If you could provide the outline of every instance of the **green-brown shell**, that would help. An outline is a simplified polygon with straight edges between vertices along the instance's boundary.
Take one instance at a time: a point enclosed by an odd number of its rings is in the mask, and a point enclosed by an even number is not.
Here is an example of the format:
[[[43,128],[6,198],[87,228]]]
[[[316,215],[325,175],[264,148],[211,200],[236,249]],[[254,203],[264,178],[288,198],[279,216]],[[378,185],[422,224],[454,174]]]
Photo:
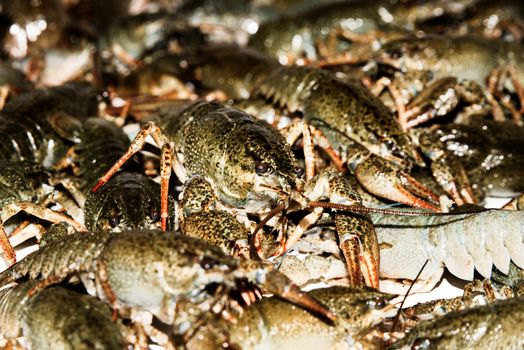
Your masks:
[[[26,281],[21,284],[0,293],[0,329],[6,338],[13,338],[23,334],[26,342],[30,348],[47,349],[86,349],[122,349],[124,345],[124,340],[117,323],[112,320],[110,307],[106,304],[91,296],[83,295],[60,286],[56,286],[45,289],[30,298],[28,294],[29,290],[37,285],[37,281]]]
[[[296,185],[298,164],[294,156],[282,135],[272,128],[267,122],[258,120],[242,111],[215,103],[197,102],[182,113],[178,119],[174,118],[165,121],[163,130],[174,139],[177,153],[183,155],[183,163],[188,176],[200,175],[212,183],[221,200],[227,204],[239,208],[244,208],[254,205],[271,206],[275,203],[274,195],[269,191],[255,190],[255,181],[262,181],[277,188],[288,190]],[[256,174],[257,165],[265,167],[265,172]]]
[[[398,163],[399,159],[411,161],[417,161],[419,157],[414,148],[409,138],[401,129],[395,118],[378,98],[358,83],[339,80],[327,72],[313,67],[293,66],[289,67],[283,66],[273,72],[260,87],[258,93],[280,104],[287,106],[292,112],[297,110],[303,113],[305,119],[314,126],[331,128],[362,145],[372,152],[387,158],[394,157]]]

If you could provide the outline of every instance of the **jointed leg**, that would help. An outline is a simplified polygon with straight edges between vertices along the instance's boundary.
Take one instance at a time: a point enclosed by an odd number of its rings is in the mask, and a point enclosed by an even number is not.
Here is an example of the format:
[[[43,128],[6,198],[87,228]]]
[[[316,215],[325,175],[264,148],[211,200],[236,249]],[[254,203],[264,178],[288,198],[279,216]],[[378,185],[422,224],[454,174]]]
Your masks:
[[[4,254],[4,255],[10,264],[11,265],[15,263],[16,263],[16,255],[13,247],[9,241],[9,239],[6,232],[5,231],[3,225],[3,223],[0,219],[0,246]]]
[[[168,212],[168,198],[169,182],[171,174],[172,168],[172,163],[173,145],[170,143],[166,143],[162,146],[161,159],[161,169],[160,173],[161,179],[161,225],[162,231],[166,231],[167,226]]]
[[[115,322],[117,319],[117,311],[118,309],[117,298],[108,281],[107,270],[106,266],[103,262],[97,261],[98,277],[98,281],[102,290],[107,298],[109,303],[112,305],[113,313],[112,317]]]
[[[35,216],[41,219],[55,223],[65,222],[72,226],[76,231],[83,232],[87,231],[86,227],[82,224],[78,222],[70,217],[64,214],[56,212],[48,208],[29,202],[20,202],[16,203],[12,203],[7,205],[3,210],[2,217],[9,217],[13,216],[19,212],[22,211]]]
[[[92,192],[95,192],[109,180],[123,164],[144,147],[146,140],[147,136],[151,135],[160,148],[165,142],[165,137],[161,131],[154,122],[149,122],[144,124],[140,131],[132,142],[128,149],[120,158],[99,180],[97,184],[93,187]]]

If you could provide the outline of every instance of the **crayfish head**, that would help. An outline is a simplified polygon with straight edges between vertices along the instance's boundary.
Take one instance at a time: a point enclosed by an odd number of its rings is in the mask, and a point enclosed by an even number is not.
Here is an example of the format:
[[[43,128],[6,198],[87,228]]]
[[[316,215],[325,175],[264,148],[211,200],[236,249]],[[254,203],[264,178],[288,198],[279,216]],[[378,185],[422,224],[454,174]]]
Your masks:
[[[389,301],[396,296],[381,293],[372,288],[363,286],[359,287],[345,287],[338,286],[329,288],[319,289],[308,292],[310,296],[321,302],[336,313],[338,318],[338,322],[345,325],[347,328],[364,330],[381,322],[384,318],[394,316],[397,310],[394,305]]]
[[[288,200],[290,191],[300,184],[303,171],[300,167],[290,147],[283,136],[266,122],[257,120],[253,117],[244,113],[228,110],[230,116],[236,115],[234,128],[228,136],[227,143],[218,161],[220,170],[213,175],[213,179],[219,192],[219,196],[226,204],[252,212],[267,210]]]
[[[129,229],[155,229],[160,227],[160,202],[158,196],[160,190],[158,184],[144,176],[139,176],[135,174],[120,173],[111,179],[107,186],[102,187],[96,194],[90,193],[86,201],[86,226],[91,230],[106,230],[114,232],[123,231]],[[174,222],[174,214],[170,214],[170,222]],[[170,197],[170,203],[174,201]],[[169,213],[173,213],[172,209]]]

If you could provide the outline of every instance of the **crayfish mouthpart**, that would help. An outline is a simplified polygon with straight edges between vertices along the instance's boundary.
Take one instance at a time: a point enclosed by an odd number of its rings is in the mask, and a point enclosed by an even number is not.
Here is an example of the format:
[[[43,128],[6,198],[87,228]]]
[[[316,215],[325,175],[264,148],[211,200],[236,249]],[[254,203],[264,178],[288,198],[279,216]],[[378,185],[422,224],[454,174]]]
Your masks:
[[[250,241],[250,249],[252,258],[259,261],[262,260],[262,251],[261,242],[262,228],[271,218],[280,213],[285,209],[285,204],[280,204],[271,210],[266,216],[257,226],[254,232]]]

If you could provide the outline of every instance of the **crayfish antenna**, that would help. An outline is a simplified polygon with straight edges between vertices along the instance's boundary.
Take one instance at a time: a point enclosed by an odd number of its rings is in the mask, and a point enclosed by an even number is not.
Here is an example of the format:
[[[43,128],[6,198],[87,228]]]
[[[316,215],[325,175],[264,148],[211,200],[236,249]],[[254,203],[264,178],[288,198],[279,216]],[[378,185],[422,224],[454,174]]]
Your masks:
[[[373,213],[388,215],[407,216],[411,217],[426,216],[451,216],[466,213],[450,213],[436,212],[422,211],[414,209],[410,210],[386,209],[367,207],[358,204],[350,205],[335,203],[327,202],[311,201],[307,204],[311,208],[316,208],[318,207],[332,209],[364,214]],[[474,213],[475,211],[471,212],[465,212],[468,213]]]
[[[402,308],[412,288],[415,284],[426,266],[429,262],[428,258],[422,266],[417,275],[408,289],[402,300],[397,313],[395,317],[391,328],[391,332],[394,332],[397,328],[400,317],[400,314],[402,310]]]

